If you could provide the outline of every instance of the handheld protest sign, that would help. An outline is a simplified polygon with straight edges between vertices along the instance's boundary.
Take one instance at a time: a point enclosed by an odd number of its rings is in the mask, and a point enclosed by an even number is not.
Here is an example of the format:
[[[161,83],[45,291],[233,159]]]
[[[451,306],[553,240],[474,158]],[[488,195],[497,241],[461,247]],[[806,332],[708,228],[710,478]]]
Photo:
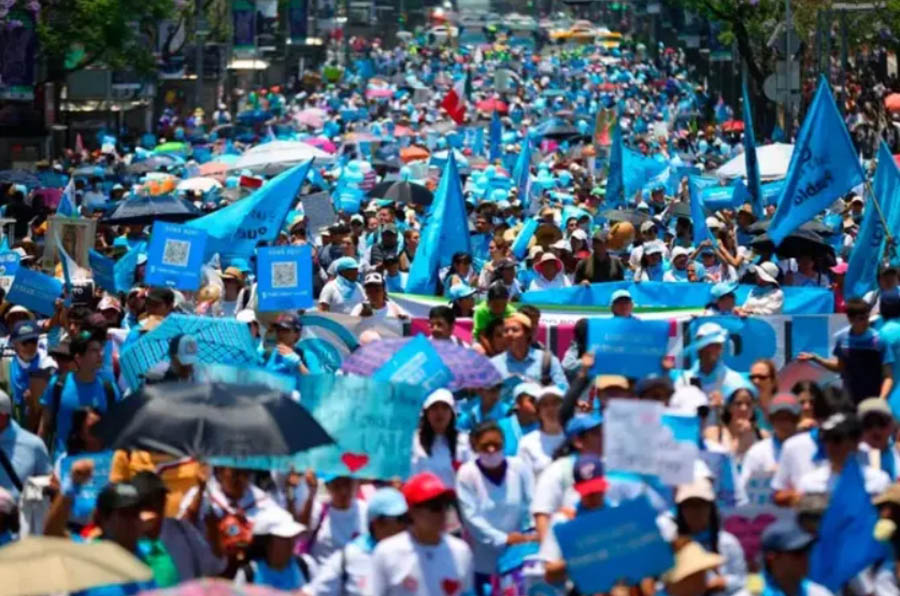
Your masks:
[[[163,222],[155,222],[152,229],[147,262],[146,280],[149,285],[166,286],[186,290],[195,290],[199,288],[207,235],[205,231],[181,225]]]
[[[310,245],[302,246],[277,246],[260,248],[257,255],[258,263],[257,275],[258,281],[259,311],[264,312],[309,308],[314,305],[312,282],[312,259]]]

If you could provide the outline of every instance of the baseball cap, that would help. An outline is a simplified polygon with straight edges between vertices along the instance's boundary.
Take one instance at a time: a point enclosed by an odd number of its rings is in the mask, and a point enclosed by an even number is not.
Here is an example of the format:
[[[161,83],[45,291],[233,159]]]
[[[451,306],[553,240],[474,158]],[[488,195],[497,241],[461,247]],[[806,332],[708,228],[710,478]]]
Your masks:
[[[737,283],[733,281],[722,281],[724,282],[719,282],[713,285],[710,292],[712,297],[716,300],[737,291],[738,287]]]
[[[99,303],[97,309],[98,311],[111,310],[115,310],[122,313],[121,305],[118,299],[107,295],[102,298]]]
[[[13,410],[12,406],[12,402],[10,396],[4,391],[0,388],[0,414],[12,415]]]
[[[33,322],[29,320],[17,322],[9,339],[14,342],[21,341],[35,340],[39,338],[40,334],[38,326]]]
[[[671,260],[673,261],[678,258],[683,256],[687,257],[691,254],[691,250],[685,247],[677,246],[672,249],[671,256]]]
[[[836,413],[827,418],[821,425],[821,438],[825,440],[858,437],[861,433],[861,426],[858,417],[854,414]]]
[[[613,292],[610,301],[610,305],[612,305],[617,301],[621,299],[625,299],[632,300],[632,297],[630,293],[627,289],[620,289]]]
[[[365,275],[363,286],[375,285],[384,286],[384,281],[383,276],[377,272],[371,272]]]
[[[558,386],[554,385],[549,385],[544,387],[540,388],[539,393],[536,397],[538,403],[547,398],[551,397],[555,397],[561,400],[563,399],[564,395]]]
[[[672,394],[674,387],[672,382],[667,376],[661,375],[653,374],[640,379],[635,386],[635,394],[639,396],[655,388],[660,387]]]
[[[339,272],[347,270],[358,269],[359,267],[358,263],[355,258],[349,257],[341,257],[335,261],[333,266],[335,271]]]
[[[174,337],[170,341],[170,354],[178,359],[179,362],[185,365],[192,365],[198,363],[198,353],[199,349],[196,339],[191,334],[181,334]]]
[[[786,412],[798,417],[800,416],[802,410],[799,401],[795,395],[790,393],[779,393],[774,396],[770,402],[768,410],[770,416],[780,412]]]
[[[692,483],[680,485],[676,488],[675,499],[676,504],[680,504],[691,499],[699,499],[711,503],[715,501],[715,495],[710,481],[706,478],[701,478]]]
[[[862,400],[858,405],[857,414],[861,422],[869,415],[880,415],[892,420],[893,418],[891,409],[886,400],[878,397],[873,397]]]
[[[70,348],[70,344],[69,340],[61,340],[60,342],[53,346],[48,347],[48,354],[55,358],[71,358],[72,356]]]
[[[441,388],[434,391],[428,396],[423,404],[422,409],[423,411],[438,403],[444,403],[453,409],[455,405],[455,400],[452,393],[449,390]]]
[[[542,393],[543,389],[539,384],[532,382],[522,382],[515,386],[513,393],[514,398],[517,398],[522,395],[529,395],[537,399]]]
[[[252,532],[256,536],[274,536],[284,538],[293,538],[302,532],[306,528],[301,524],[296,522],[290,513],[280,507],[272,505],[264,508],[257,514],[254,520]]]
[[[273,325],[277,328],[299,331],[302,327],[299,317],[289,314],[282,314],[277,317]]]
[[[96,505],[96,509],[101,513],[110,513],[116,510],[139,507],[141,501],[140,494],[135,486],[129,482],[119,482],[121,483],[108,484],[102,489],[97,498]]]
[[[405,515],[408,511],[407,503],[403,493],[392,487],[382,487],[375,492],[367,502],[367,516],[370,523],[374,520],[380,517],[399,517]]]
[[[578,456],[573,466],[573,475],[574,483],[573,487],[581,496],[585,496],[599,492],[606,492],[608,487],[608,483],[604,475],[604,467],[601,457],[591,454],[584,454]]]
[[[447,487],[438,476],[429,472],[423,472],[413,476],[402,486],[402,493],[409,507],[413,507],[421,504],[441,497],[454,496],[455,494],[452,488]]]
[[[451,302],[476,295],[477,290],[466,284],[461,283],[453,286],[449,289],[448,296],[450,298]]]
[[[763,532],[761,538],[761,546],[763,551],[790,552],[805,550],[811,546],[815,540],[814,536],[802,529],[794,518],[776,521],[767,527]]]
[[[388,233],[397,234],[397,229],[396,225],[392,224],[384,224],[381,228],[381,233],[383,234]]]
[[[709,322],[699,326],[694,335],[694,341],[692,345],[696,350],[700,350],[708,346],[715,344],[724,344],[728,338],[728,332],[717,323]]]
[[[15,314],[25,314],[30,320],[35,318],[34,314],[25,307],[20,305],[14,305],[4,314],[4,318],[8,317]]]
[[[148,470],[144,470],[137,473],[130,482],[134,486],[138,493],[142,504],[146,504],[154,499],[167,494],[169,491],[158,474]]]
[[[566,438],[572,438],[582,434],[603,424],[603,419],[602,415],[591,413],[581,413],[574,416],[568,421],[565,427],[565,432]]]
[[[649,220],[643,222],[640,226],[640,232],[644,233],[656,230],[656,224],[653,220]]]

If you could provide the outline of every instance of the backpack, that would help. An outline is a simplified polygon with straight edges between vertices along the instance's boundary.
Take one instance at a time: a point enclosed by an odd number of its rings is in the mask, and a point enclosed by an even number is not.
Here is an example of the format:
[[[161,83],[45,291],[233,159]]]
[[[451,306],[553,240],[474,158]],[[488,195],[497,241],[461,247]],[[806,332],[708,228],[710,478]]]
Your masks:
[[[224,552],[230,556],[248,548],[253,540],[252,523],[247,516],[244,509],[236,506],[230,507],[224,505],[209,492],[210,498],[226,513],[218,522],[217,527]]]

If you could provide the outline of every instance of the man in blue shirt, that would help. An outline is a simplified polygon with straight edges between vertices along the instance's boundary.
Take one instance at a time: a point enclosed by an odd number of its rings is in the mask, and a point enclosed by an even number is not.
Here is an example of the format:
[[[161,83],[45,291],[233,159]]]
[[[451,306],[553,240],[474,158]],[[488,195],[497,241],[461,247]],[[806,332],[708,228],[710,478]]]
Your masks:
[[[869,320],[871,307],[866,301],[860,298],[852,298],[846,301],[846,313],[850,326],[837,333],[832,358],[823,358],[817,354],[805,353],[798,354],[798,360],[811,360],[834,372],[841,374],[845,393],[852,399],[855,406],[869,397],[887,398],[891,393],[894,385],[893,376],[894,353],[878,332],[870,328]]]
[[[75,367],[74,372],[68,375],[60,390],[53,385],[49,386],[41,398],[44,414],[41,427],[42,436],[47,437],[55,431],[53,450],[56,455],[64,453],[67,439],[71,430],[72,418],[75,411],[87,407],[92,407],[104,414],[119,398],[118,388],[98,374],[103,364],[103,343],[99,337],[89,331],[81,331],[71,339],[69,348]]]
[[[0,390],[0,486],[8,491],[14,499],[18,500],[21,489],[28,477],[51,474],[51,464],[47,450],[40,438],[20,427],[12,418],[12,401],[9,395]]]
[[[507,350],[491,359],[503,379],[516,376],[535,381],[545,385],[554,384],[564,391],[568,390],[568,382],[557,357],[548,351],[535,349],[531,346],[532,334],[532,321],[528,316],[522,313],[517,312],[504,319],[504,334],[507,341]]]

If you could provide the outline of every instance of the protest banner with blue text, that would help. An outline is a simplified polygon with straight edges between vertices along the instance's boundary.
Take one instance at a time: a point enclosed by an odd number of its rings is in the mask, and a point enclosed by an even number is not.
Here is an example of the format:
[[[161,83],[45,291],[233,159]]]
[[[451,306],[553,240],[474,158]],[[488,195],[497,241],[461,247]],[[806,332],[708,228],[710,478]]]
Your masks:
[[[55,302],[62,295],[63,285],[61,281],[55,278],[31,269],[20,267],[17,271],[12,284],[6,298],[8,302],[23,306],[34,312],[50,316],[56,311]]]
[[[312,283],[312,259],[310,245],[286,246],[262,247],[258,250],[257,278],[258,282],[259,310],[263,312],[309,308],[314,305]]]
[[[552,527],[566,563],[566,571],[581,594],[607,593],[617,582],[624,581],[629,585],[637,584],[646,577],[658,576],[671,567],[673,563],[672,549],[662,537],[655,523],[656,514],[644,496],[615,507],[577,515],[575,519]]]
[[[201,268],[204,262],[204,254],[207,238],[206,231],[182,225],[164,222],[155,222],[152,228],[151,238],[148,252],[146,282],[151,285],[167,286],[185,290],[195,290],[199,287],[201,278]]]

